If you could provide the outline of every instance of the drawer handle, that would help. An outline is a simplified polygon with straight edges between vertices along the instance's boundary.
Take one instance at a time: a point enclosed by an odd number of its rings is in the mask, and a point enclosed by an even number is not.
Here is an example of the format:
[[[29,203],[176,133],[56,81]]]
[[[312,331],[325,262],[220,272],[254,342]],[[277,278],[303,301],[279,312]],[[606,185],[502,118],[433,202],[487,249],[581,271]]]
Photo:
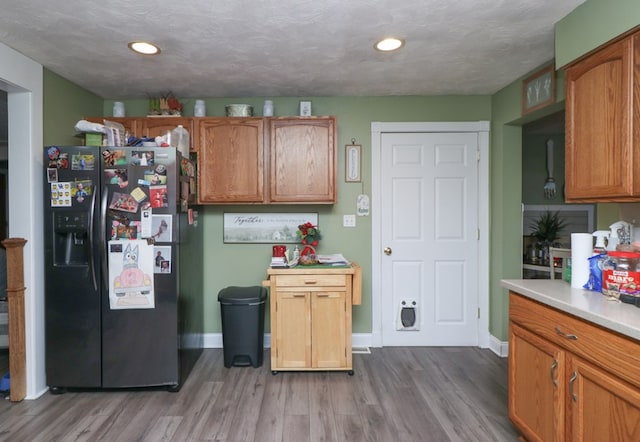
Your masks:
[[[576,381],[577,377],[577,373],[578,372],[574,371],[571,376],[570,380],[569,381],[569,388],[570,394],[574,402],[577,402],[577,397],[575,393],[574,392],[574,382]]]
[[[317,284],[317,280],[306,280],[303,282],[307,285]]]
[[[555,372],[558,366],[558,362],[557,359],[554,359],[550,369],[550,375],[553,385],[557,388],[558,384],[557,377],[556,379]]]
[[[303,294],[294,294],[293,297],[296,298],[303,298],[307,295]]]
[[[568,334],[561,331],[558,326],[555,326],[555,330],[557,334],[565,338],[572,340],[576,340],[579,338],[574,334]]]
[[[320,297],[329,297],[329,294],[326,293],[322,294],[324,293],[319,293],[315,296]]]

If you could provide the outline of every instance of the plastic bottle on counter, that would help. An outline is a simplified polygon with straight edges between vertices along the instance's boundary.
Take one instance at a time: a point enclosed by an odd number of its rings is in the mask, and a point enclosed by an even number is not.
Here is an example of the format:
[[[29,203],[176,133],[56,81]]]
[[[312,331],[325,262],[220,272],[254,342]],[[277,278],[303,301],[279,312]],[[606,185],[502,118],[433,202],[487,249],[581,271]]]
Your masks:
[[[185,157],[189,158],[189,150],[190,140],[188,131],[181,125],[179,125],[171,131],[170,145],[177,148],[180,153]]]
[[[566,266],[564,270],[563,280],[571,284],[571,258],[567,258],[566,262]]]
[[[299,248],[296,244],[294,251],[293,252],[293,258],[292,260],[293,262],[297,262],[299,260],[300,252]]]

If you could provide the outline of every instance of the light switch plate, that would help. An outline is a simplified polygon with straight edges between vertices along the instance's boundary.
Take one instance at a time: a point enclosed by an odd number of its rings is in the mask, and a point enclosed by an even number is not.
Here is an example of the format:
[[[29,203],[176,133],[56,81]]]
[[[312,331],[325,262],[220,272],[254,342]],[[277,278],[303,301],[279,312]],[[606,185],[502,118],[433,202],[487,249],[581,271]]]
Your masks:
[[[356,216],[352,214],[348,215],[343,215],[343,227],[356,227]]]

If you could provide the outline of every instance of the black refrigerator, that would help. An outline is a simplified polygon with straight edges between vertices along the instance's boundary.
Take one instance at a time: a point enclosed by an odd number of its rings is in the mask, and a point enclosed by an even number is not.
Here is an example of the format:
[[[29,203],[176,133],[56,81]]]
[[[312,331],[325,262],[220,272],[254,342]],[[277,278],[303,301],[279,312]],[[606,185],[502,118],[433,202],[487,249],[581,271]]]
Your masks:
[[[55,394],[70,388],[102,389],[160,386],[177,391],[181,385],[180,346],[179,337],[180,305],[178,284],[180,235],[180,168],[186,165],[175,148],[137,147],[47,146],[44,150],[45,187],[44,198],[45,316],[46,374],[47,384]]]

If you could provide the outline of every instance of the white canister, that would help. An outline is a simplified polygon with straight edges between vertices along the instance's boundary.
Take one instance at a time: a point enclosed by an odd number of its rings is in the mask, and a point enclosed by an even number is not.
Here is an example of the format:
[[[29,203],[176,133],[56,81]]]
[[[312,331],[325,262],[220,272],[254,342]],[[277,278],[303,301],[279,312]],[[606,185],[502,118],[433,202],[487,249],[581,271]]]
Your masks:
[[[273,116],[273,110],[274,112],[273,106],[273,102],[270,100],[265,100],[263,110],[263,116],[269,116],[267,117]]]
[[[125,110],[124,103],[122,102],[114,102],[113,107],[113,116],[116,117],[125,117]]]
[[[196,100],[194,108],[194,116],[197,117],[202,117],[206,116],[206,108],[204,100]]]
[[[300,101],[300,116],[311,116],[311,101]]]

